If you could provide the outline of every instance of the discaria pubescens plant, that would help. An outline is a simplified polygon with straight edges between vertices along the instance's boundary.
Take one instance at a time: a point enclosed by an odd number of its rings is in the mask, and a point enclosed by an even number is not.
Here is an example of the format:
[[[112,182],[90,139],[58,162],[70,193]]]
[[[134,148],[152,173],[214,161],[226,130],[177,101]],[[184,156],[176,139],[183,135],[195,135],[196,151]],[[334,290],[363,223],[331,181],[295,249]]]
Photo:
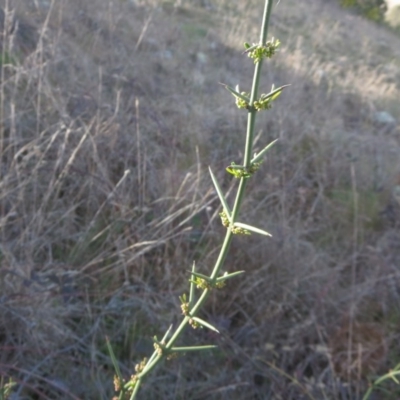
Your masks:
[[[245,50],[243,54],[253,60],[255,66],[251,92],[240,91],[239,86],[235,88],[224,85],[227,90],[233,95],[238,108],[246,110],[248,115],[244,155],[244,159],[242,164],[233,163],[225,169],[238,180],[235,200],[231,209],[218,182],[211,168],[209,169],[212,180],[222,206],[221,217],[222,223],[226,228],[226,233],[217,259],[210,275],[205,275],[197,271],[194,263],[191,270],[189,279],[190,285],[189,294],[183,294],[180,298],[183,317],[181,323],[175,329],[171,326],[160,340],[154,336],[154,353],[148,358],[144,359],[136,365],[134,372],[129,380],[124,380],[109,342],[108,346],[113,362],[115,370],[114,384],[118,395],[113,399],[135,399],[143,381],[161,361],[170,359],[180,354],[195,351],[202,351],[214,349],[215,345],[203,346],[180,347],[176,344],[185,329],[203,327],[218,332],[216,328],[198,316],[211,291],[223,288],[229,279],[239,276],[243,271],[220,273],[227,255],[234,235],[247,235],[253,233],[270,236],[268,232],[250,225],[240,222],[239,213],[244,195],[247,182],[258,170],[266,153],[276,141],[269,144],[257,154],[253,153],[253,143],[256,117],[258,112],[270,109],[274,100],[278,97],[286,86],[271,89],[269,93],[259,95],[259,86],[262,67],[265,59],[270,58],[274,55],[280,44],[279,40],[273,39],[267,40],[268,27],[273,0],[266,0],[264,9],[259,42],[253,44],[245,43]]]

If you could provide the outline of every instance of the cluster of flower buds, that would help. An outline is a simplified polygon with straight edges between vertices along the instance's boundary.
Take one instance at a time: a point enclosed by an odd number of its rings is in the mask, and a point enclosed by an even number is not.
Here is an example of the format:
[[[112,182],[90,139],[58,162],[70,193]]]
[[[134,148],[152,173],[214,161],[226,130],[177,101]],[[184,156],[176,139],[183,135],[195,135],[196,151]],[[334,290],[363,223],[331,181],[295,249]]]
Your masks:
[[[221,211],[223,212],[219,213],[220,217],[221,217],[222,225],[227,228],[231,229],[231,230],[233,234],[242,235],[250,235],[251,233],[250,231],[242,227],[236,226],[231,224],[227,215],[225,211]]]
[[[242,178],[248,178],[251,176],[260,168],[261,162],[257,162],[253,163],[248,167],[243,167],[245,166],[238,165],[233,162],[232,161],[231,165],[226,168],[226,171],[234,176],[239,179]]]
[[[147,363],[148,359],[146,357],[144,358],[143,358],[141,362],[135,365],[135,367],[134,367],[137,374],[138,374],[143,371]]]
[[[248,230],[244,228],[236,226],[232,226],[231,229],[233,234],[240,235],[251,235],[251,232]]]
[[[222,225],[227,228],[229,228],[230,224],[229,218],[228,217],[225,211],[223,211],[218,215],[221,217]]]
[[[195,286],[199,289],[205,290],[207,289],[211,289],[212,287],[212,286],[211,282],[210,282],[205,279],[195,276],[193,281],[194,281]]]
[[[243,109],[248,109],[249,107],[249,103],[247,99],[250,97],[250,93],[245,92],[241,92],[240,94],[244,97],[236,97],[236,106],[240,109],[245,108]],[[246,100],[244,99],[245,97],[246,99]]]
[[[246,49],[245,51],[248,55],[248,57],[253,59],[255,64],[259,62],[265,58],[271,58],[276,52],[280,45],[280,40],[272,38],[272,40],[268,41],[264,45],[256,44],[250,45],[247,41],[244,45]]]
[[[191,318],[189,320],[189,324],[193,329],[197,329],[198,328],[202,326],[195,320]]]
[[[190,308],[189,303],[190,302],[182,302],[181,306],[182,314],[186,316],[189,315]]]
[[[248,92],[240,91],[239,85],[233,88],[225,84],[226,89],[231,92],[235,99],[236,106],[240,109],[246,109],[250,111],[254,110],[259,111],[270,109],[272,106],[272,102],[278,98],[282,92],[282,90],[289,85],[285,85],[275,89],[273,85],[270,93],[262,94],[258,99],[254,101],[252,107],[250,104],[250,95]]]
[[[161,356],[162,355],[164,354],[164,347],[165,343],[160,343],[154,342],[154,344],[153,345],[155,350],[157,354]]]

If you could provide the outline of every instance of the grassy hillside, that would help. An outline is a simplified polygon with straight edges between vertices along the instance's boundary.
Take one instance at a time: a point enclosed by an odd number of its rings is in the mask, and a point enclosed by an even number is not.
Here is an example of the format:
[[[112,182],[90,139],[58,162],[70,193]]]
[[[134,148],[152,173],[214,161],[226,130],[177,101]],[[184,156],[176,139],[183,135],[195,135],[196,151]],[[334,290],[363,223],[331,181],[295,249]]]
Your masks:
[[[224,171],[228,164],[241,158],[246,116],[233,108],[231,96],[218,83],[250,85],[252,65],[241,53],[244,41],[257,41],[260,21],[260,1],[87,1],[71,0],[49,1],[2,0],[0,18],[1,45],[0,128],[0,376],[11,377],[17,382],[12,399],[111,399],[113,371],[104,339],[110,337],[125,376],[132,375],[134,363],[152,351],[152,337],[179,320],[179,297],[186,288],[189,269],[194,259],[201,270],[210,270],[220,246],[219,204],[206,167],[211,164],[227,191],[233,183]],[[185,343],[218,343],[219,351],[203,356],[186,355],[160,368],[145,385],[140,399],[361,399],[369,380],[400,363],[400,37],[390,30],[344,10],[333,0],[282,0],[273,9],[271,35],[279,38],[283,46],[264,74],[262,86],[291,84],[271,111],[258,119],[258,141],[260,148],[274,138],[280,139],[257,175],[258,183],[250,182],[243,219],[273,233],[272,240],[253,236],[237,239],[226,263],[230,270],[246,269],[245,277],[209,300],[206,312],[222,333],[217,337],[199,329],[184,336]],[[390,394],[380,394],[379,400],[400,398],[400,389],[389,385]]]

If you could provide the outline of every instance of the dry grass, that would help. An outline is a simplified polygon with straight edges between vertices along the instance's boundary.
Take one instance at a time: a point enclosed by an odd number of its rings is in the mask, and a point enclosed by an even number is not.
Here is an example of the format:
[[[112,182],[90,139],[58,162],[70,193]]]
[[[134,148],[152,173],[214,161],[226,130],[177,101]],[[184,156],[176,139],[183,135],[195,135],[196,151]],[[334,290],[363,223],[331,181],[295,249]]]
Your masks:
[[[193,259],[206,271],[215,259],[222,231],[217,216],[219,206],[205,167],[210,163],[229,189],[230,178],[222,171],[231,161],[239,161],[246,116],[236,111],[218,82],[249,84],[252,65],[236,50],[258,32],[259,9],[253,2],[208,1],[190,2],[127,1],[3,1],[2,46],[0,109],[1,185],[0,202],[0,375],[11,376],[19,383],[12,399],[109,399],[112,395],[112,370],[104,339],[109,335],[125,374],[129,375],[135,362],[152,351],[150,338],[178,319],[179,301]],[[206,312],[223,333],[219,337],[198,330],[186,334],[185,342],[217,343],[221,349],[213,355],[184,357],[164,366],[144,387],[142,399],[358,399],[365,388],[368,379],[396,364],[400,356],[400,205],[399,201],[400,159],[399,125],[386,127],[373,120],[376,111],[388,111],[400,121],[400,38],[384,28],[343,12],[334,2],[282,0],[272,16],[273,34],[281,39],[284,47],[265,74],[264,85],[293,84],[260,123],[259,147],[279,136],[280,143],[251,183],[243,219],[273,233],[271,241],[253,236],[236,240],[226,266],[231,270],[246,268],[247,274],[209,301]],[[400,397],[393,387],[392,393],[383,400]]]

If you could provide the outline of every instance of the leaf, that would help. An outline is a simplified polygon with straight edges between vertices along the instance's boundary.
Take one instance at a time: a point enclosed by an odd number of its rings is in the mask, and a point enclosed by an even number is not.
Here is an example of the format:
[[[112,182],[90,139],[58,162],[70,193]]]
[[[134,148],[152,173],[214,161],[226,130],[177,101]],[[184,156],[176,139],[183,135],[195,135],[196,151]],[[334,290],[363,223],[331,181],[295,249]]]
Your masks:
[[[123,377],[120,369],[114,352],[112,348],[111,343],[108,337],[106,337],[106,343],[111,359],[114,369],[119,381],[122,383],[123,381]]]
[[[250,163],[251,164],[258,162],[259,162],[264,155],[278,140],[279,139],[276,139],[269,144],[259,153],[254,155],[254,156]]]
[[[263,235],[272,237],[273,236],[269,233],[265,231],[255,227],[242,223],[236,222],[232,225],[235,227],[237,227],[245,229],[249,231]]]
[[[215,187],[219,198],[221,202],[225,212],[229,220],[231,221],[231,211],[228,205],[220,187],[217,181],[215,176],[212,171],[210,167],[209,168],[210,174]]]
[[[202,326],[206,327],[207,328],[218,333],[220,333],[216,328],[207,322],[197,317],[193,317],[191,318]]]
[[[202,345],[204,346],[177,347],[172,347],[171,350],[173,352],[182,352],[195,351],[199,351],[212,350],[218,348],[218,346],[214,345]]]
[[[205,280],[205,281],[210,282],[212,281],[209,276],[207,276],[203,274],[192,271],[191,270],[191,274],[195,276],[196,277],[198,277]]]
[[[216,279],[216,282],[222,282],[228,279],[234,278],[235,277],[245,272],[246,271],[238,271],[228,274],[226,274]]]
[[[281,93],[284,88],[291,86],[289,83],[288,85],[284,85],[274,90],[273,88],[270,93],[262,95],[262,100],[270,99],[273,100],[277,98]]]
[[[249,98],[243,95],[231,87],[225,84],[220,83],[236,97],[240,98],[246,102],[248,103],[250,100]]]
[[[195,267],[195,262],[193,262],[193,266],[192,267],[190,284],[189,299],[189,304],[190,308],[191,308],[194,301],[195,286],[194,279]]]
[[[172,331],[173,325],[171,324],[164,336],[161,341],[162,343],[166,342],[167,339],[171,331]]]

